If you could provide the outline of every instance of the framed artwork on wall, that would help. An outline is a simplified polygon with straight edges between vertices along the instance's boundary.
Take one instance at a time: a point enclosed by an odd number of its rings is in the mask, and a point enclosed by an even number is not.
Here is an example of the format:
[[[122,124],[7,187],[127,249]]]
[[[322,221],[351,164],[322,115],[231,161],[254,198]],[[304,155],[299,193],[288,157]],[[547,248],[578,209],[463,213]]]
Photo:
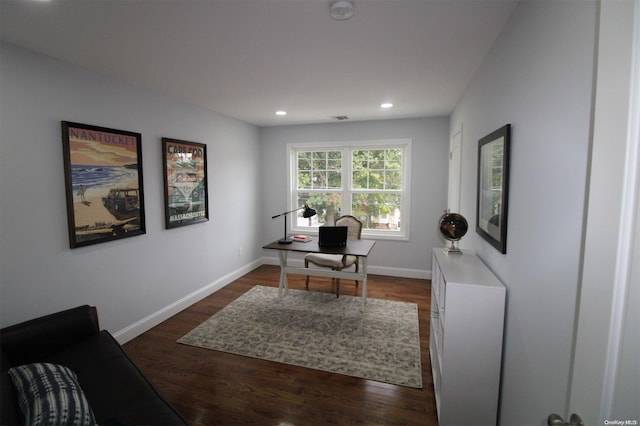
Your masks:
[[[477,203],[476,218],[476,232],[502,253],[506,255],[509,177],[509,165],[510,147],[511,125],[507,124],[479,140],[478,149]]]
[[[206,145],[198,143],[172,139],[162,138],[165,211],[165,224],[167,229],[209,221],[207,174],[207,168]]]
[[[75,248],[134,236],[146,233],[144,206],[141,139],[141,133],[106,128],[78,123],[61,121],[66,190],[69,238],[71,248]]]

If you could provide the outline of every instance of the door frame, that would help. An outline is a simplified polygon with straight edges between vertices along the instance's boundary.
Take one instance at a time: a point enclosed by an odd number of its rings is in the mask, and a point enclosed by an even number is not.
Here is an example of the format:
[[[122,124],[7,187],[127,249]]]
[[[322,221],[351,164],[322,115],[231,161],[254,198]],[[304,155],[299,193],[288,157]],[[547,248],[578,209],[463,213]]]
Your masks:
[[[638,374],[627,365],[621,363],[621,358],[629,310],[627,297],[633,287],[637,292],[638,280],[632,280],[632,259],[640,244],[640,236],[637,212],[640,172],[640,55],[634,54],[640,47],[640,0],[616,1],[600,0],[598,13],[596,75],[594,89],[592,140],[583,247],[583,259],[577,309],[571,372],[566,418],[572,413],[580,415],[586,424],[601,425],[614,420],[640,420],[623,418],[627,413],[615,412],[616,403],[631,398],[637,398],[638,389],[621,389],[620,378],[627,374]]]

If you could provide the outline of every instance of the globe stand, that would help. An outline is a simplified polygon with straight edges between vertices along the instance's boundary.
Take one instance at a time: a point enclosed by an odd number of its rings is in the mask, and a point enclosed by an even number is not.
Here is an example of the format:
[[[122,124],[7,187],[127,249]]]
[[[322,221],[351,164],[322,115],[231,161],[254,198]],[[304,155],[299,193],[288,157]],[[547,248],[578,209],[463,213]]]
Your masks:
[[[457,240],[453,241],[450,241],[451,245],[449,247],[445,247],[443,251],[447,254],[462,254],[462,253],[461,249],[456,246],[456,244]]]

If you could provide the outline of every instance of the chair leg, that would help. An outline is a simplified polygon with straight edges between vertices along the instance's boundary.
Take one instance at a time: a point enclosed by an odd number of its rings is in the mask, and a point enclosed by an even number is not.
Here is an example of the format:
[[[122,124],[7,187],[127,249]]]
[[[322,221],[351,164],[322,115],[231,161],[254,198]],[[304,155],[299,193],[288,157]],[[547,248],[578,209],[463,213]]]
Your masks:
[[[355,266],[355,272],[358,273],[359,271],[359,263],[360,262],[356,261]],[[356,288],[358,288],[358,280],[355,280]]]
[[[336,296],[338,299],[340,292],[340,279],[338,278],[336,278]]]
[[[306,289],[308,289],[309,283],[309,274],[308,276],[307,274],[305,283]],[[305,260],[305,268],[308,268],[309,262],[308,260]]]

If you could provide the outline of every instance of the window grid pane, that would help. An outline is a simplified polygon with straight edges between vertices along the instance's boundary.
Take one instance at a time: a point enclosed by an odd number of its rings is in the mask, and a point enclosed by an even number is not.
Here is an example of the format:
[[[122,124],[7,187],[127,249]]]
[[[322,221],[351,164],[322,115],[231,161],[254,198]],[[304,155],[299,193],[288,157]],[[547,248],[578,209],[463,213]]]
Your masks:
[[[369,150],[354,150],[352,154],[352,189],[391,190],[402,190],[402,150],[398,149],[373,149]]]
[[[317,215],[311,218],[302,218],[302,211],[298,211],[296,223],[300,227],[315,227],[327,224],[333,224],[336,218],[341,215],[341,206],[342,196],[340,192],[308,191],[307,192],[299,191],[297,194],[297,205],[302,206],[306,203],[317,211]]]
[[[341,159],[342,153],[339,151],[297,151],[297,190],[312,189],[342,189],[341,164]]]
[[[406,176],[403,168],[406,145],[395,144],[393,140],[389,145],[377,147],[371,146],[334,146],[328,149],[306,149],[302,147],[292,149],[294,170],[293,175],[297,180],[297,186],[292,200],[296,206],[302,206],[306,203],[317,211],[317,215],[311,218],[302,218],[302,211],[298,211],[292,221],[293,231],[304,232],[325,224],[332,225],[337,218],[345,214],[352,214],[363,222],[363,231],[368,231],[372,236],[395,235],[403,236],[409,230],[401,228],[400,218],[405,195],[403,182]],[[343,163],[342,157],[349,159]]]
[[[352,195],[352,201],[351,206],[353,215],[358,218],[363,222],[363,229],[368,229],[391,230],[400,231],[401,203],[401,193],[377,192],[357,192]]]

